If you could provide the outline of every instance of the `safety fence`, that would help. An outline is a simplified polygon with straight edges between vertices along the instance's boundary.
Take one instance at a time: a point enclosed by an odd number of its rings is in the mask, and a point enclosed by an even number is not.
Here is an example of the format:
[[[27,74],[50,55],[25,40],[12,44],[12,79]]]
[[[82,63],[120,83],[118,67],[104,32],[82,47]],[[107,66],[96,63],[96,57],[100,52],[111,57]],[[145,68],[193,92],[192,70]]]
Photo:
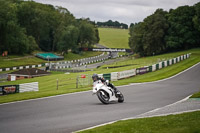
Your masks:
[[[123,71],[119,72],[115,72],[104,74],[98,74],[99,77],[102,77],[107,80],[116,81],[122,79],[127,78],[138,75],[144,74],[146,73],[155,71],[163,68],[177,63],[190,57],[191,54],[184,54],[186,55],[182,55],[175,58],[160,62],[156,64],[154,64],[150,66],[146,66],[139,68]]]
[[[155,71],[163,68],[177,63],[181,61],[190,57],[190,54],[186,54],[186,55],[179,56],[175,58],[160,62],[156,64],[154,64],[150,66],[146,66],[139,68],[128,70],[123,71],[119,72],[115,72],[102,74],[98,74],[98,76],[105,79],[106,80],[116,81],[122,79],[128,78],[131,77],[138,75],[144,74],[146,73]],[[82,74],[77,76],[76,80],[74,78],[73,81],[71,83],[76,84],[76,88],[88,87],[92,85],[93,81],[92,80],[92,76],[89,74]],[[71,85],[69,84],[68,84],[65,82],[66,85]],[[56,84],[59,86],[60,86],[60,84]],[[75,81],[77,82],[75,83],[73,82]],[[69,83],[69,80],[68,81]]]
[[[83,75],[78,75],[76,79],[76,88],[88,87],[92,85],[93,81],[92,80],[92,75],[88,74],[81,74]]]
[[[152,66],[147,66],[139,68],[128,70],[123,71],[119,72],[115,72],[103,74],[98,74],[98,76],[105,79],[106,80],[116,81],[122,79],[128,78],[131,77],[138,75],[144,74],[146,73],[155,71],[163,68],[177,63],[181,61],[190,57],[190,54],[186,54],[175,58],[160,62],[156,64],[150,65]],[[76,88],[84,87],[93,85],[92,84],[92,80],[91,75],[81,75],[77,76],[76,84]]]
[[[45,63],[34,65],[19,66],[6,68],[0,68],[0,72],[6,71],[17,70],[32,68],[38,68],[48,66],[50,66],[54,64],[61,64],[59,65],[63,64],[72,63],[77,63],[82,61],[96,59],[95,61],[88,61],[83,63],[79,63],[82,65],[89,64],[101,61],[107,59],[107,57],[100,60],[101,59],[97,59],[99,58],[105,55],[104,54],[103,52],[102,54],[97,56],[86,58],[81,59],[77,60],[65,61],[54,63]],[[69,68],[70,68],[70,65],[66,66],[66,65],[64,66],[57,67],[54,69]]]
[[[123,71],[119,72],[115,72],[103,74],[98,74],[98,76],[103,78],[106,80],[116,81],[122,79],[127,78],[138,75],[143,74],[150,72],[152,72],[163,68],[177,63],[190,57],[190,54],[186,54],[186,55],[179,56],[175,58],[160,62],[156,64],[150,65],[152,66],[147,66],[139,68]],[[75,78],[62,79],[62,80],[57,79],[57,89],[58,91],[59,87],[64,86],[68,88],[78,88],[87,87],[91,86],[93,82],[92,80],[92,76],[88,74],[81,74],[83,75],[79,75]],[[39,91],[39,89],[38,82],[34,82],[32,83],[28,83],[17,85],[10,85],[0,86],[0,93],[4,95],[5,94],[15,93],[31,91]]]
[[[0,72],[5,71],[18,70],[32,68],[37,68],[41,67],[48,66],[49,63],[42,63],[44,64],[32,65],[22,66],[7,68],[0,68]]]
[[[98,56],[87,58],[82,59],[71,61],[59,62],[55,63],[51,63],[51,68],[55,70],[61,69],[65,69],[77,67],[85,66],[86,69],[87,67],[87,65],[90,64],[104,61],[108,59],[109,57],[108,55],[104,54]]]
[[[6,85],[0,86],[0,94],[4,95],[8,94],[19,93],[33,91],[39,91],[39,87],[38,82],[33,82],[31,83],[27,83],[16,85]]]

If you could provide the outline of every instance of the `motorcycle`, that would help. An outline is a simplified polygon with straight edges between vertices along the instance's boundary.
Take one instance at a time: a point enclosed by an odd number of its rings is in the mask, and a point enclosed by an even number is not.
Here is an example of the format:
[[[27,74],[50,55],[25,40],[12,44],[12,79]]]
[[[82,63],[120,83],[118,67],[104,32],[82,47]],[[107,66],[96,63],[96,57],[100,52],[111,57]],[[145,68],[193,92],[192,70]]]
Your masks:
[[[95,81],[93,84],[93,95],[95,95],[96,94],[99,100],[104,104],[108,104],[114,101],[116,102],[118,101],[120,103],[124,102],[124,97],[123,95],[119,90],[116,95],[114,91],[111,87],[106,86],[108,85],[105,85],[109,83],[108,79],[105,84],[100,81],[102,80],[97,80],[99,81]]]

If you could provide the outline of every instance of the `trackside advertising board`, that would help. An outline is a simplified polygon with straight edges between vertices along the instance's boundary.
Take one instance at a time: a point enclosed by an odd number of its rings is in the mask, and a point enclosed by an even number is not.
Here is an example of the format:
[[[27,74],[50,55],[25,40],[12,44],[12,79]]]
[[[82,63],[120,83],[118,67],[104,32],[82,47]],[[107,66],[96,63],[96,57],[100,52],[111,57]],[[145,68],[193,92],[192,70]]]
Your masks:
[[[19,93],[19,85],[6,85],[4,86],[0,86],[0,92],[4,95],[8,94]]]
[[[148,72],[149,72],[149,67],[144,67],[142,68],[137,68],[136,72],[138,73],[136,74],[144,74]]]

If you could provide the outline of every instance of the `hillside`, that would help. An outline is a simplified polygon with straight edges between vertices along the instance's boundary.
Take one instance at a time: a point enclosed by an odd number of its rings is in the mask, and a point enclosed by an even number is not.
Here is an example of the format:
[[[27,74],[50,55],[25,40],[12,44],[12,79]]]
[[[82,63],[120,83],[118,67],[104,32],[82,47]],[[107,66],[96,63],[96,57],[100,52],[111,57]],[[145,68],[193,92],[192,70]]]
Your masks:
[[[129,34],[128,33],[129,31],[124,29],[120,29],[108,28],[99,28],[100,43],[99,41],[99,43],[107,47],[112,48],[129,48],[128,41]]]

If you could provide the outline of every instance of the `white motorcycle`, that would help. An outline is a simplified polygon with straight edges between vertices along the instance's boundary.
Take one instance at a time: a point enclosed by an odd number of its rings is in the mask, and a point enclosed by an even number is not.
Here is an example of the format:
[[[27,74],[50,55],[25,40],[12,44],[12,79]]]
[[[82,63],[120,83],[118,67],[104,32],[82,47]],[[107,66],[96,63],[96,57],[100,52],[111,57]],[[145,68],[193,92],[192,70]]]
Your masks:
[[[105,84],[100,81],[102,80],[99,80],[93,83],[93,94],[96,94],[101,102],[105,104],[108,104],[113,101],[117,101],[121,103],[124,102],[124,97],[123,95],[119,90],[116,95],[114,91],[111,87],[106,86],[108,85],[105,85],[109,83],[109,81],[106,81],[106,84]]]

